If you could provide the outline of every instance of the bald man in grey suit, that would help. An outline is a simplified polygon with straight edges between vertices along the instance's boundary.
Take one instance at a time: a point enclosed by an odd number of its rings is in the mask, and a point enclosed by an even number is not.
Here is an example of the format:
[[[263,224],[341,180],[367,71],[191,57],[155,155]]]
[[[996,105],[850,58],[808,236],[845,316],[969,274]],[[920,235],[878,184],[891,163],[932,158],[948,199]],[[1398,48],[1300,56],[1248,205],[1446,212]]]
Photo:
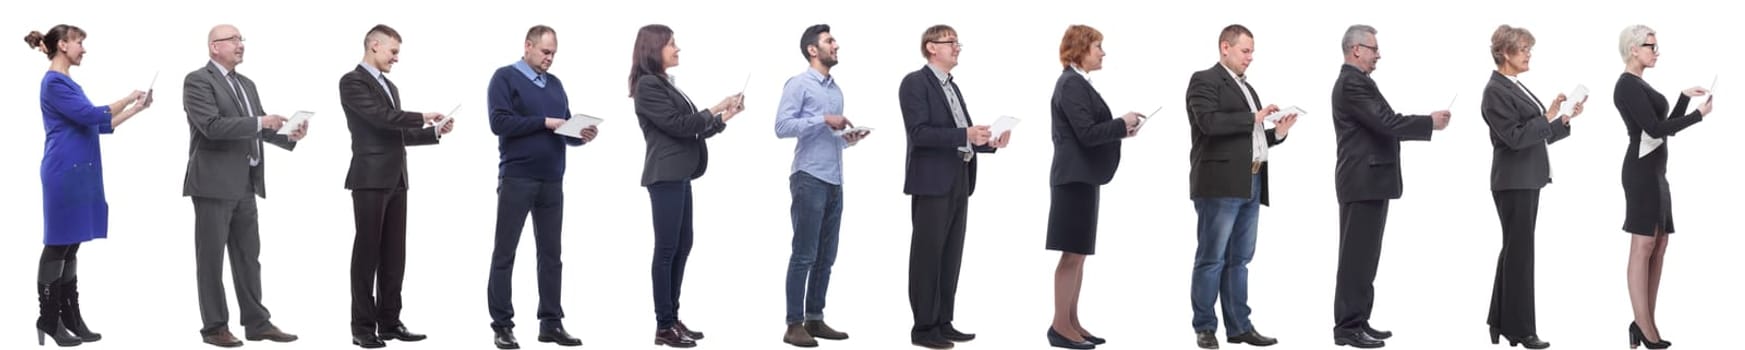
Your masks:
[[[203,325],[200,331],[203,342],[220,347],[236,347],[244,344],[228,330],[228,313],[222,279],[223,261],[228,247],[237,299],[247,340],[295,341],[297,336],[283,332],[269,322],[270,314],[262,304],[259,256],[260,245],[256,196],[265,198],[263,142],[291,151],[306,134],[307,124],[288,126],[286,117],[264,113],[254,82],[234,71],[242,61],[244,51],[243,38],[235,26],[219,25],[210,31],[208,40],[211,62],[185,76],[183,102],[190,129],[190,147],[183,196],[191,197],[195,211],[195,250],[199,303]],[[277,132],[281,127],[296,127],[288,137]]]

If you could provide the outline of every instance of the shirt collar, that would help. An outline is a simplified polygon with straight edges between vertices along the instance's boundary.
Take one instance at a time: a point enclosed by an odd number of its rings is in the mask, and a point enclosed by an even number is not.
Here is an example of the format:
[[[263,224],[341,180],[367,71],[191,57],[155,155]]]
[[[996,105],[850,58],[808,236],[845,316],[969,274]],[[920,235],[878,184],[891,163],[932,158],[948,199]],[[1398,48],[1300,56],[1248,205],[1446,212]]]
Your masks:
[[[1232,69],[1220,61],[1219,65],[1224,68],[1229,75],[1235,80],[1245,83],[1245,74],[1241,75],[1236,74]]]
[[[821,73],[816,69],[812,68],[807,68],[804,74],[807,77],[818,82],[822,86],[828,86],[834,84],[833,76],[828,76]]]
[[[942,84],[946,84],[950,83],[953,77],[939,68],[930,63],[927,66],[935,75]]]
[[[374,77],[378,79],[383,79],[383,72],[371,65],[366,62],[363,62],[359,64],[361,68],[362,67]]]
[[[229,77],[232,72],[224,67],[225,66],[219,63],[214,60],[211,60],[210,63],[219,70],[222,76]]]
[[[1075,64],[1070,65],[1071,69],[1083,77],[1088,81],[1090,78],[1087,71],[1084,70]]]
[[[530,80],[539,83],[543,83],[545,79],[546,74],[538,73],[524,60],[517,60],[513,65],[514,67]]]

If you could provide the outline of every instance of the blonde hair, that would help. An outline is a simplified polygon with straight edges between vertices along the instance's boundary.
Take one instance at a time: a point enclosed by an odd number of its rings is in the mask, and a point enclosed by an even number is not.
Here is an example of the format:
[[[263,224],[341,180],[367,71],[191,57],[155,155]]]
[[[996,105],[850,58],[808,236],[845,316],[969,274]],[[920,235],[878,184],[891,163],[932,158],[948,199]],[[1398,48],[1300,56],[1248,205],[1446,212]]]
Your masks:
[[[1633,52],[1635,48],[1641,47],[1646,44],[1649,37],[1657,35],[1655,31],[1647,26],[1638,24],[1627,27],[1620,33],[1619,40],[1619,53],[1621,58],[1624,63],[1628,64],[1633,56]]]

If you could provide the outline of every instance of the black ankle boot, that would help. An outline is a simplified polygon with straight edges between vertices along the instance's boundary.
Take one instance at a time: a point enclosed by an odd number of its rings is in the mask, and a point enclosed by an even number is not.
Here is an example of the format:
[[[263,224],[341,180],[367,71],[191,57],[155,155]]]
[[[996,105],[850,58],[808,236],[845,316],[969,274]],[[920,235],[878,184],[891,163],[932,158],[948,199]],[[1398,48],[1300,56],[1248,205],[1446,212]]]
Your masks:
[[[38,332],[39,345],[45,345],[45,337],[51,337],[58,346],[66,347],[79,345],[83,342],[77,337],[69,333],[63,326],[60,319],[60,315],[62,303],[56,286],[52,284],[38,283],[37,288],[39,300],[39,317],[36,322],[36,328]]]
[[[101,335],[90,330],[83,319],[79,304],[79,299],[76,280],[71,280],[58,285],[61,292],[61,306],[59,317],[64,327],[84,342],[95,342],[101,339]]]

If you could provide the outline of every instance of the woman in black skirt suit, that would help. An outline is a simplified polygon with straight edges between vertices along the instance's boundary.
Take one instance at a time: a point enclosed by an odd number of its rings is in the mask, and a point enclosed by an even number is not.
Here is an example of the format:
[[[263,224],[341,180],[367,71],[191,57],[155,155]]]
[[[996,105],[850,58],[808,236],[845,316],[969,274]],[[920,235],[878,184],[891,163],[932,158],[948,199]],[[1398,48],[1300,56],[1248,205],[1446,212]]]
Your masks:
[[[1619,50],[1626,67],[1614,89],[1614,100],[1628,132],[1629,142],[1622,168],[1622,182],[1626,199],[1626,216],[1623,230],[1633,235],[1627,272],[1628,286],[1635,320],[1629,328],[1633,348],[1640,343],[1652,349],[1666,348],[1670,343],[1661,338],[1654,317],[1664,257],[1670,233],[1674,232],[1669,186],[1666,175],[1669,142],[1665,138],[1701,121],[1712,109],[1712,98],[1699,106],[1696,112],[1684,115],[1691,98],[1708,95],[1707,89],[1696,87],[1684,90],[1670,111],[1666,99],[1643,79],[1644,70],[1655,66],[1659,54],[1655,31],[1645,26],[1633,25],[1621,32]]]
[[[1101,48],[1102,34],[1089,26],[1075,25],[1067,29],[1060,46],[1060,61],[1064,70],[1057,80],[1051,104],[1052,137],[1054,154],[1050,177],[1051,201],[1047,232],[1047,249],[1061,251],[1062,255],[1055,274],[1055,314],[1047,335],[1052,346],[1076,349],[1090,349],[1105,340],[1093,336],[1078,322],[1077,311],[1085,257],[1094,253],[1098,213],[1099,187],[1110,182],[1119,165],[1121,139],[1133,135],[1141,115],[1131,112],[1119,118],[1112,118],[1109,108],[1090,83],[1086,74],[1101,69],[1104,53]]]

